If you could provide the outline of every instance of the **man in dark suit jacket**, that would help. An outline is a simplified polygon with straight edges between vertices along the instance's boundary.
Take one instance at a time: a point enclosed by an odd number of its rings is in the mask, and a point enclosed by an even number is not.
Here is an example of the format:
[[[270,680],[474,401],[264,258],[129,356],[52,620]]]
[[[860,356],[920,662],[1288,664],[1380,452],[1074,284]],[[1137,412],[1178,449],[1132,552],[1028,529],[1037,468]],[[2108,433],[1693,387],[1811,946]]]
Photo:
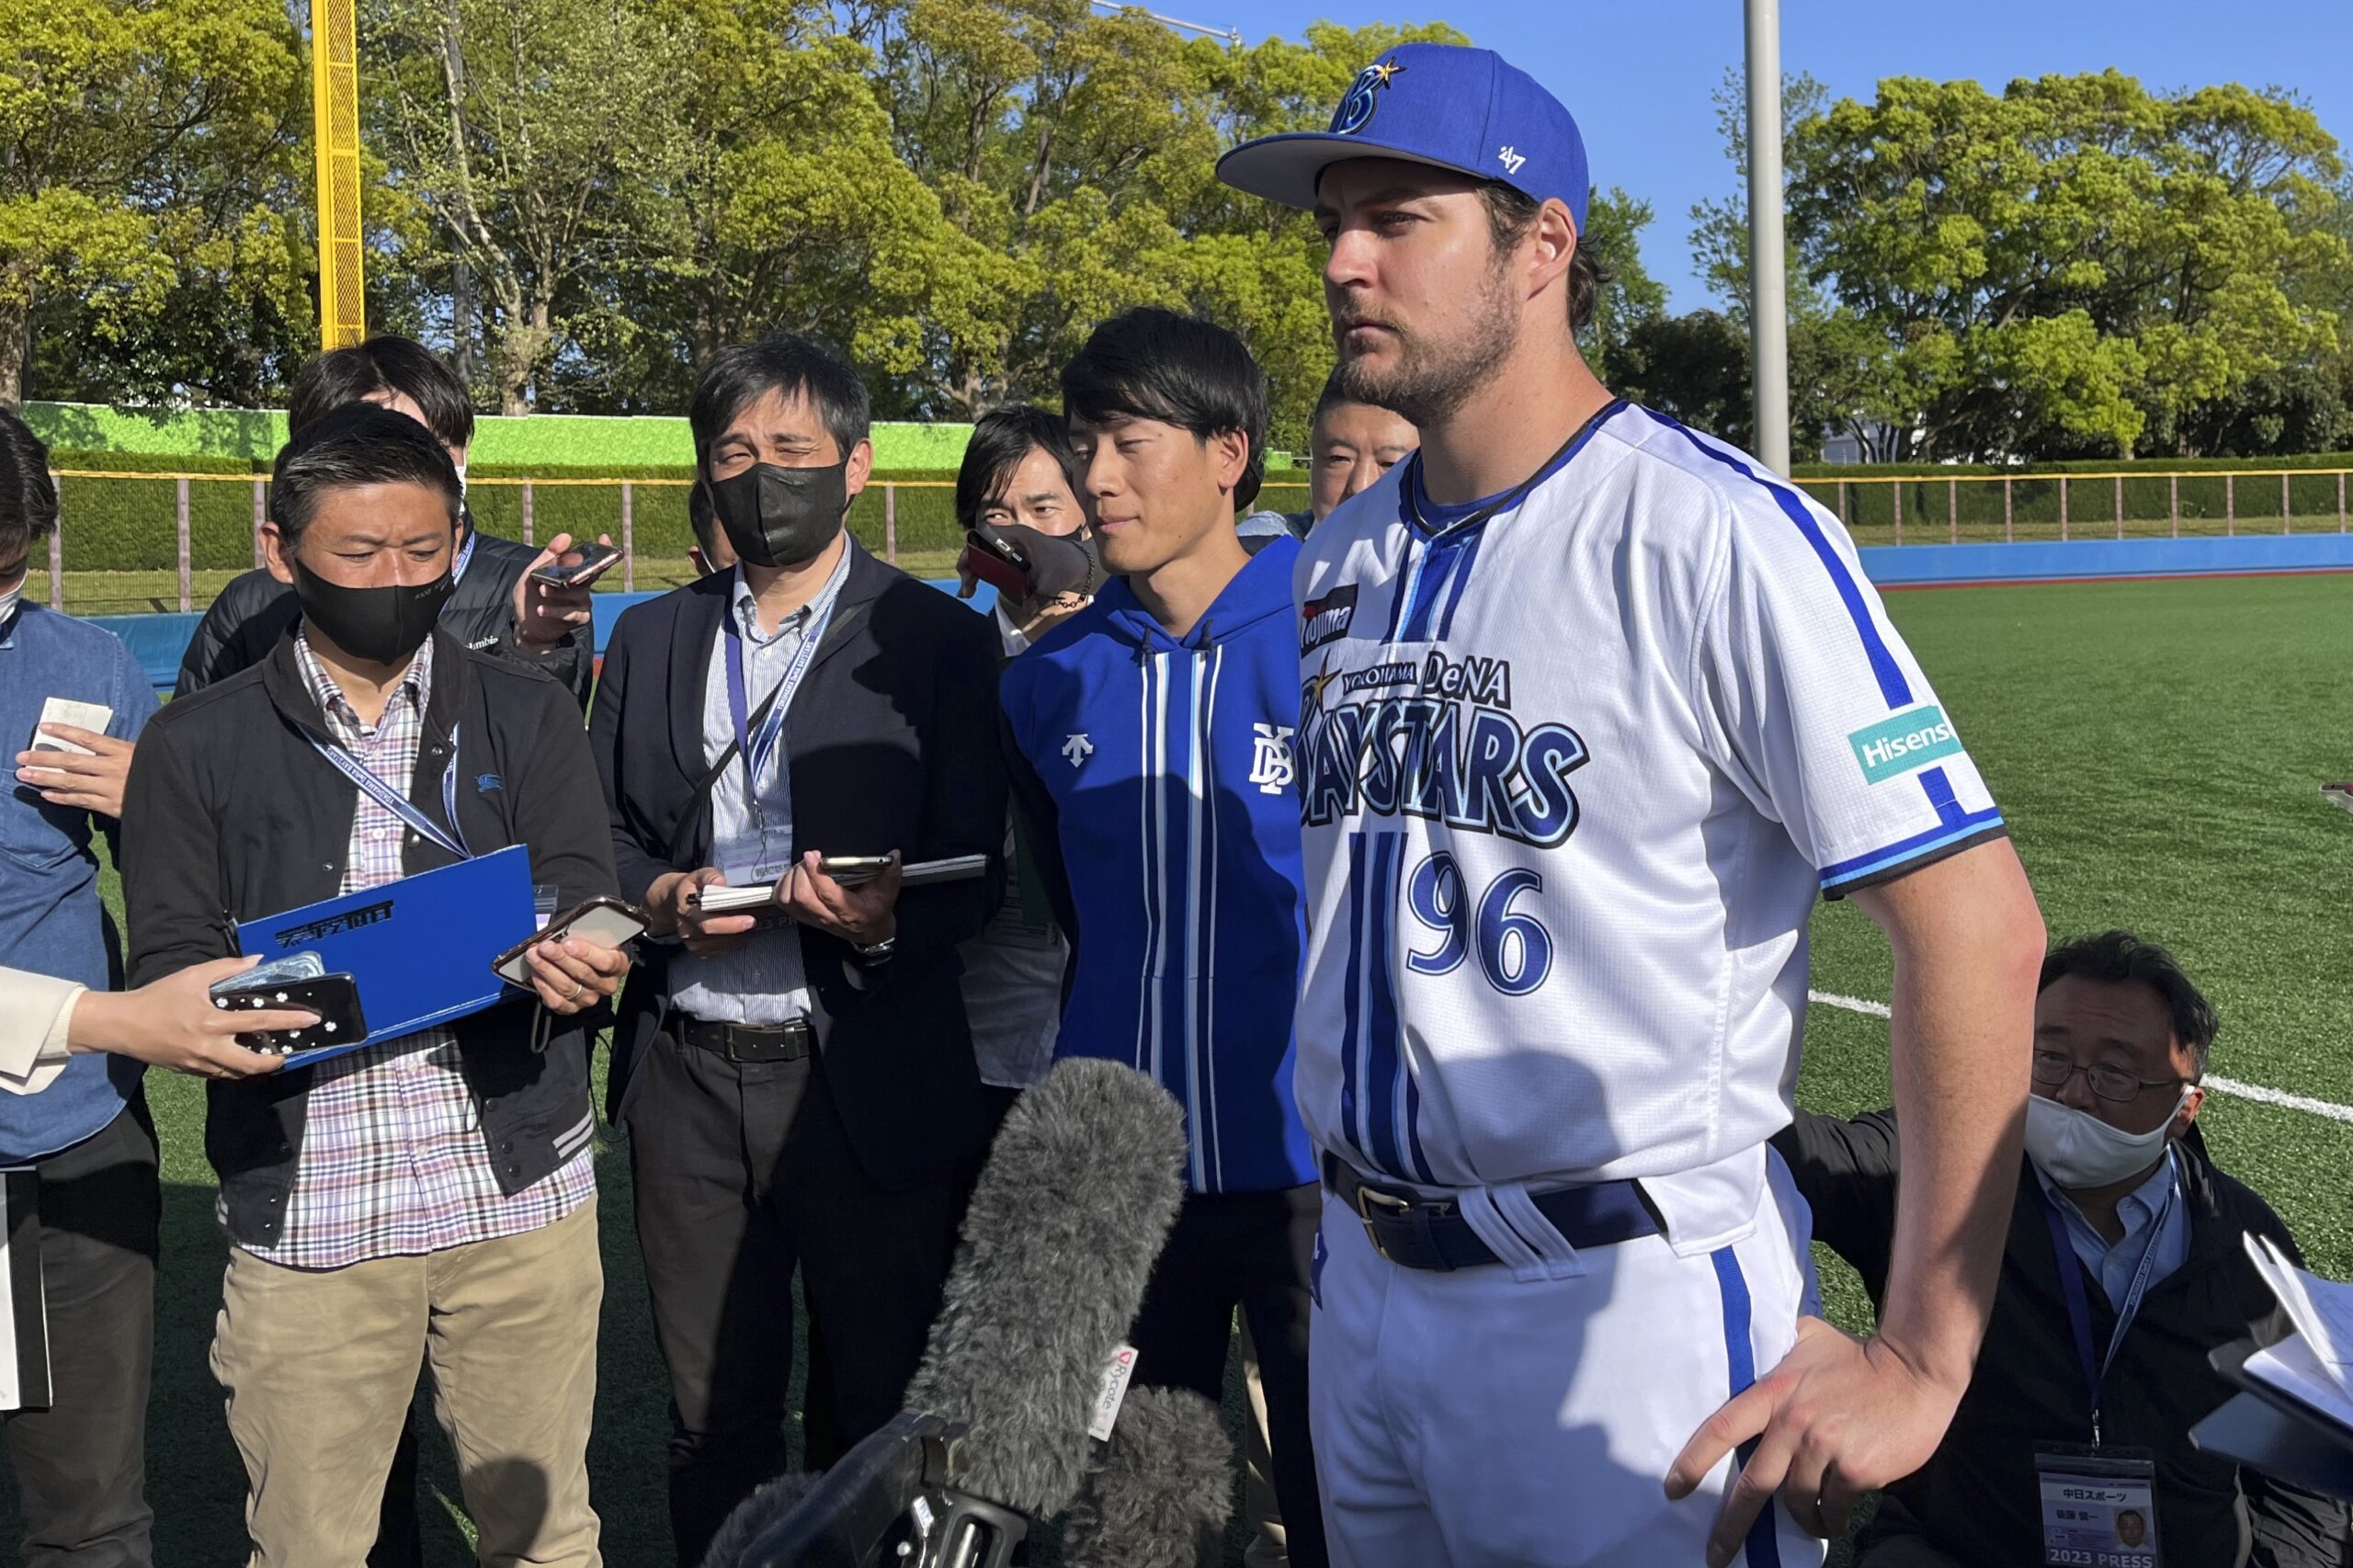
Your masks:
[[[959,985],[958,945],[979,934],[1001,896],[1006,787],[995,746],[996,648],[988,621],[867,554],[842,523],[871,465],[867,392],[853,370],[808,340],[782,335],[721,351],[705,373],[689,413],[702,480],[740,564],[625,613],[609,640],[591,724],[624,895],[650,908],[658,942],[624,999],[611,1072],[611,1116],[630,1131],[640,1238],[673,1392],[669,1504],[679,1562],[694,1564],[733,1505],[782,1467],[795,1265],[822,1346],[812,1358],[811,1464],[821,1464],[894,1415],[936,1313],[961,1212],[960,1170],[984,1146],[990,1127]],[[986,855],[987,876],[900,891],[900,863]],[[760,915],[705,915],[697,900],[709,888],[756,882],[778,890]],[[820,860],[889,856],[893,863],[869,882],[836,881]]]

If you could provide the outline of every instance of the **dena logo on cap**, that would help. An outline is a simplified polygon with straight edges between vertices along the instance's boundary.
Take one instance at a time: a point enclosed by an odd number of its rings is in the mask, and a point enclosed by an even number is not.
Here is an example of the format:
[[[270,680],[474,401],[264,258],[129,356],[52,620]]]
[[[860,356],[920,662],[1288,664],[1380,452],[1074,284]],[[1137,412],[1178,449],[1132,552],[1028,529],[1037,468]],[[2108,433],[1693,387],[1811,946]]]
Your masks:
[[[1873,785],[1914,771],[1939,758],[1961,753],[1963,749],[1951,724],[1936,705],[1928,705],[1896,714],[1849,734],[1848,739],[1867,782]]]

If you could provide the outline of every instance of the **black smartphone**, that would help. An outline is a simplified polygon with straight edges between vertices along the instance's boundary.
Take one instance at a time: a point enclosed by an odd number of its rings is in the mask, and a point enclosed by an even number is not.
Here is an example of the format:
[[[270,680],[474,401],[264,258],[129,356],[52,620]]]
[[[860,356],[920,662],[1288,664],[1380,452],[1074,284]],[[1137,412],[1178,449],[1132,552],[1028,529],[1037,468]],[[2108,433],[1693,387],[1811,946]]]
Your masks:
[[[350,973],[329,973],[308,977],[289,977],[254,988],[212,992],[214,1006],[226,1010],[298,1010],[313,1013],[320,1022],[303,1029],[237,1035],[238,1043],[255,1051],[283,1056],[325,1048],[356,1046],[366,1039],[367,1029],[355,979]]]
[[[980,529],[968,530],[965,562],[977,579],[989,583],[1001,593],[1015,599],[1026,599],[1030,596],[1032,565],[1028,556],[1011,542]]]
[[[844,886],[856,886],[873,880],[882,874],[891,864],[889,856],[821,856],[820,868],[826,875]]]
[[[580,586],[594,582],[621,559],[620,550],[608,544],[588,542],[574,545],[570,552],[580,555],[578,562],[568,562],[561,558],[532,573],[532,580],[554,587]]]

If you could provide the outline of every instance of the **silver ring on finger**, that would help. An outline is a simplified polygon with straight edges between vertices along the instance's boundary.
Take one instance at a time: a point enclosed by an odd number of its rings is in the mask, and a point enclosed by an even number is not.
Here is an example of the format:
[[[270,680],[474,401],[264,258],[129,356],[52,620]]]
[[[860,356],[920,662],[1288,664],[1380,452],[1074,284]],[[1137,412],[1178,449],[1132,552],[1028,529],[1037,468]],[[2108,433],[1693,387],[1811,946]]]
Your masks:
[[[575,1002],[585,994],[586,988],[584,982],[575,981],[574,990],[565,999],[567,1003]]]

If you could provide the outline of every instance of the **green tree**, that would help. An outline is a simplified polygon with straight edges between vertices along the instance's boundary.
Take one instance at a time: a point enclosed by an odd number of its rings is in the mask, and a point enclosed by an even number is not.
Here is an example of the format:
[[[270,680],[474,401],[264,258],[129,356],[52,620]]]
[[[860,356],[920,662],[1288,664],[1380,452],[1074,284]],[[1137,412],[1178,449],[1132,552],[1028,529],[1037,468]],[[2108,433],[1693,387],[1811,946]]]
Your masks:
[[[1595,190],[1589,199],[1586,233],[1579,237],[1604,269],[1605,284],[1580,345],[1590,364],[1606,383],[1617,377],[1631,340],[1649,324],[1665,316],[1666,289],[1648,273],[1641,259],[1640,234],[1654,220],[1653,206],[1613,186],[1606,192]]]
[[[2312,281],[2348,267],[2346,242],[2328,229],[2341,168],[2335,143],[2308,109],[2281,96],[2230,85],[2162,95],[2110,72],[2015,81],[1997,97],[1973,82],[1882,81],[1872,103],[1844,100],[1800,121],[1790,133],[1788,216],[1795,271],[1856,324],[1835,359],[1854,372],[1853,394],[1926,457],[2131,455],[2152,426],[2175,427],[2188,410],[2231,396],[2252,379],[2334,351],[2337,313],[2315,301]]]
[[[626,258],[637,246],[630,226],[650,154],[674,133],[674,40],[639,0],[372,0],[361,16],[367,131],[386,156],[394,191],[430,219],[432,231],[480,289],[492,381],[502,414],[529,413],[536,378],[569,346],[576,287],[587,274]]]
[[[309,327],[303,281],[313,267],[310,237],[287,216],[293,126],[305,107],[301,52],[292,23],[276,0],[210,0],[204,5],[142,5],[124,0],[0,0],[0,403],[21,401],[31,364],[51,395],[239,395],[272,379],[263,361]]]

